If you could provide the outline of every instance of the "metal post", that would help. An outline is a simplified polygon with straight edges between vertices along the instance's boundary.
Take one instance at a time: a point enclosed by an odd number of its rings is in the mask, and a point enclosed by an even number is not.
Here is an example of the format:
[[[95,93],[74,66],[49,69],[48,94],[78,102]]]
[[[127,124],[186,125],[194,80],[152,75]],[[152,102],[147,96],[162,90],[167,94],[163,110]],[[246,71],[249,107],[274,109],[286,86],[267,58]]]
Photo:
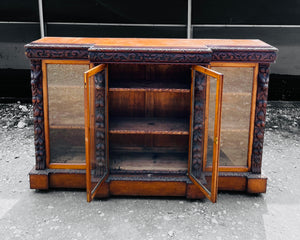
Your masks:
[[[43,5],[42,0],[38,0],[39,10],[40,27],[41,38],[43,38],[45,36],[44,25],[43,10]]]
[[[191,29],[192,31],[191,25],[192,9],[192,0],[188,0],[188,4],[187,19],[187,38],[190,39],[191,37]]]

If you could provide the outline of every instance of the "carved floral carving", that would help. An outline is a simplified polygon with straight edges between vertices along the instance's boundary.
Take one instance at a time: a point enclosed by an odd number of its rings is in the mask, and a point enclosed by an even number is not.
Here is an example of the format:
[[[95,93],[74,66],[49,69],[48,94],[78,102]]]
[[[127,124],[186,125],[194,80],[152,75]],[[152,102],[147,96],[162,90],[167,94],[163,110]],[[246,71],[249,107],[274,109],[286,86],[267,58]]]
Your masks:
[[[213,53],[212,57],[212,61],[235,61],[254,62],[270,62],[270,63],[275,61],[277,55],[275,51],[269,52],[261,51],[237,51],[233,50],[229,51],[222,51],[214,50]]]
[[[202,63],[206,63],[210,62],[211,58],[211,53],[171,53],[166,51],[164,52],[116,52],[118,51],[110,52],[102,51],[89,51],[89,57],[92,62],[103,62],[107,63],[116,62],[146,63],[150,62],[155,63],[193,63],[197,64]]]
[[[193,127],[192,150],[192,168],[191,170],[193,175],[197,178],[201,178],[202,169],[203,165],[204,134],[205,110],[206,86],[207,82],[206,80],[206,76],[202,73],[195,71],[194,70],[195,78],[194,101],[194,114]]]
[[[44,123],[43,100],[43,91],[42,74],[41,61],[34,61],[34,59],[31,63],[31,77],[32,99],[33,106],[34,124],[34,141],[35,149],[36,165],[36,169],[40,170],[45,169],[46,165],[45,141],[44,128]]]
[[[251,168],[253,173],[261,173],[262,156],[263,150],[264,133],[265,127],[266,112],[268,92],[269,74],[269,64],[260,64],[259,69],[257,81],[257,96],[256,101],[255,118],[255,122],[253,138],[253,142]]]
[[[106,149],[105,134],[105,70],[95,75],[95,156],[95,164],[96,162],[95,170],[95,174],[97,177],[101,177],[105,174],[106,168],[105,153]]]
[[[58,49],[43,49],[31,48],[27,48],[25,53],[28,58],[43,59],[41,58],[60,59],[88,59],[88,50],[86,49],[71,49],[67,48],[65,49],[62,48]]]

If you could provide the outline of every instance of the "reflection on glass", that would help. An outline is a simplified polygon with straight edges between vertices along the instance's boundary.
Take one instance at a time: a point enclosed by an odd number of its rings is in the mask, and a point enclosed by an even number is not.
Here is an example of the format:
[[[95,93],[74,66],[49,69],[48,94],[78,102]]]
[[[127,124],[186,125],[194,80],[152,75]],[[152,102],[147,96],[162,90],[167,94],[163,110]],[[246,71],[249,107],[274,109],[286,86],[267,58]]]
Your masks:
[[[224,81],[222,103],[222,118],[221,122],[220,151],[220,166],[247,166],[248,152],[249,129],[251,106],[252,89],[253,77],[253,67],[212,67],[212,69],[224,74]],[[211,161],[207,161],[207,166],[211,166]]]
[[[50,163],[85,163],[84,124],[84,106],[83,73],[89,69],[89,65],[65,64],[47,64],[48,101],[49,121],[50,160]]]
[[[217,81],[216,79],[212,77],[208,77],[207,82],[207,86],[208,90],[206,99],[209,101],[206,104],[206,121],[205,123],[207,127],[207,138],[203,141],[205,141],[204,144],[207,145],[207,148],[204,148],[204,157],[203,155],[204,163],[208,162],[211,167],[213,160],[214,136],[215,132],[214,130],[215,124],[215,119],[216,97],[217,85]],[[205,175],[205,181],[206,179],[205,187],[210,191],[212,186],[211,179],[211,174],[206,172]]]
[[[102,178],[104,178],[108,170],[106,164],[106,156],[105,137],[106,133],[105,122],[105,76],[105,72],[104,70],[89,78],[89,109],[90,125],[89,129],[90,149],[90,163],[91,185],[92,193],[96,189]]]

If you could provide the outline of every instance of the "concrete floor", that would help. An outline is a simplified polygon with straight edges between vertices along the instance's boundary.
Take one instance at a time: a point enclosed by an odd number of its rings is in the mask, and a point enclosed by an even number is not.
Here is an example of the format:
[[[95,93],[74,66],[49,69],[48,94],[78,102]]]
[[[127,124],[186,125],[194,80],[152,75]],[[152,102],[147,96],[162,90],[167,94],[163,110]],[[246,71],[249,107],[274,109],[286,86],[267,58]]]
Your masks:
[[[300,239],[300,173],[300,102],[271,102],[268,106],[268,110],[263,159],[263,174],[268,177],[268,186],[267,193],[253,196],[242,193],[235,193],[219,192],[218,201],[215,205],[206,200],[198,201],[189,201],[184,199],[148,198],[111,198],[107,200],[97,200],[87,203],[85,191],[57,191],[41,192],[29,189],[28,174],[34,164],[33,129],[28,116],[31,116],[31,107],[22,104],[8,105],[0,104],[0,170],[0,239],[140,239],[242,239],[268,239],[272,240],[281,239]]]

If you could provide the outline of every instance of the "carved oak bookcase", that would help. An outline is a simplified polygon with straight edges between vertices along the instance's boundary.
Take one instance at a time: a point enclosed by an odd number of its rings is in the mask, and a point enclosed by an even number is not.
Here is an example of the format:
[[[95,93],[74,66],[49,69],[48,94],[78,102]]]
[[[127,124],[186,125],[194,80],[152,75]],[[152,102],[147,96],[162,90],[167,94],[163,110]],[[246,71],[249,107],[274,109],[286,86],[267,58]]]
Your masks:
[[[269,75],[269,67],[276,59],[277,49],[259,40],[188,39],[126,39],[92,38],[56,38],[48,37],[33,42],[25,46],[27,56],[31,61],[31,77],[34,123],[36,162],[34,169],[30,173],[30,187],[34,189],[65,188],[86,188],[88,202],[95,197],[106,197],[116,195],[151,196],[184,196],[193,199],[206,197],[215,203],[218,190],[241,191],[252,193],[262,193],[266,191],[267,178],[261,175],[262,156]]]

